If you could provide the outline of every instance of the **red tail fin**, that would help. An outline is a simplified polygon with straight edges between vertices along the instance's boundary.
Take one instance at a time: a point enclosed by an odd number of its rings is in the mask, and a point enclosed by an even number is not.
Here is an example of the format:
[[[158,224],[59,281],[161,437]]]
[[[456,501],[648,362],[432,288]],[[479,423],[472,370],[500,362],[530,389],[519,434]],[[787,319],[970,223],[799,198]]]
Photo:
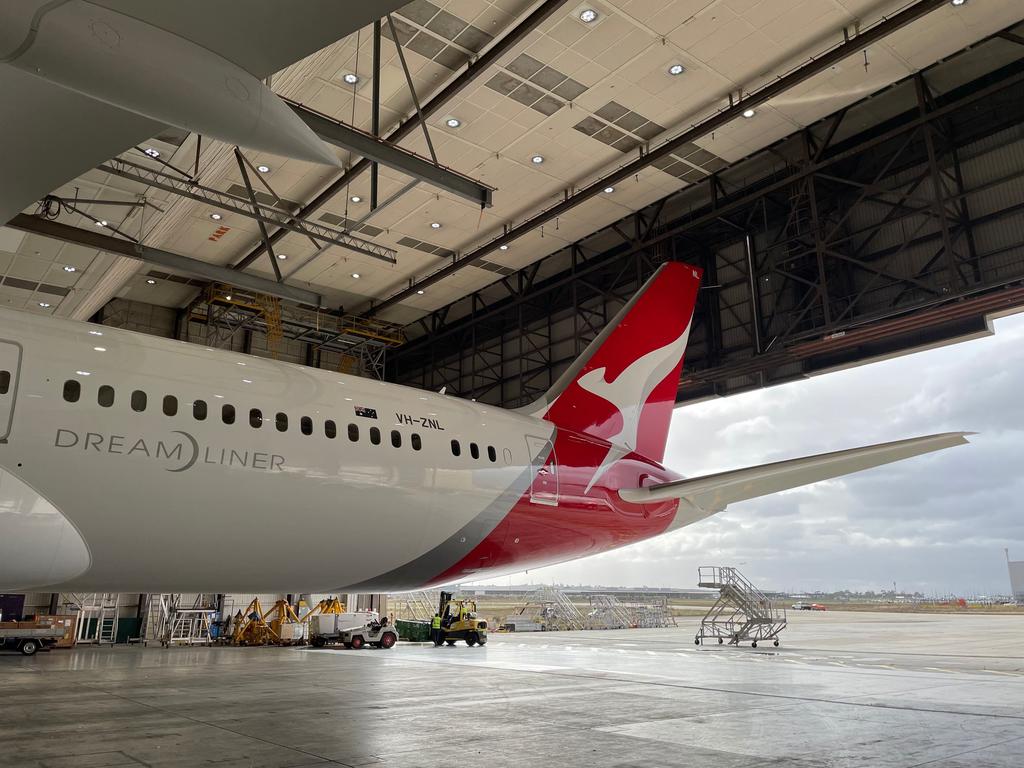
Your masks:
[[[620,447],[659,461],[663,458],[667,435],[701,275],[701,269],[681,263],[667,263],[659,269],[541,400],[524,410],[564,428],[600,437]]]

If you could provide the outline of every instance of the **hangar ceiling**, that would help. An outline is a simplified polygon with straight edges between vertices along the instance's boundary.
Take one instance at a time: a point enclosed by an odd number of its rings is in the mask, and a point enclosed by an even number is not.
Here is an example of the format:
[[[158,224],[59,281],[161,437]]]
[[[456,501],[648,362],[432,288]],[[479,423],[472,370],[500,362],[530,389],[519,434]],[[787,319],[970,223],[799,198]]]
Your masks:
[[[343,229],[398,254],[395,265],[336,245],[320,250],[299,233],[286,232],[274,245],[285,282],[323,294],[327,306],[363,313],[620,167],[831,48],[917,3],[852,0],[643,0],[586,3],[461,0],[435,3],[415,0],[393,17],[415,88],[425,112],[438,162],[495,189],[490,209],[421,182],[370,215],[368,172],[343,174],[304,162],[245,152],[248,163],[269,169],[254,183],[259,193],[278,197],[292,211],[320,201],[309,221]],[[734,120],[539,227],[521,233],[510,245],[388,305],[381,318],[406,325],[702,179],[790,134],[1021,19],[1024,12],[1017,4],[969,1],[964,4],[930,3],[928,14],[757,108],[754,117]],[[0,228],[0,299],[5,305],[85,319],[115,296],[168,306],[187,306],[197,289],[184,281],[148,277],[140,263],[102,250]],[[61,196],[124,202],[146,198],[147,206],[79,205],[84,214],[61,214],[60,222],[117,236],[113,226],[152,247],[217,265],[232,265],[260,250],[257,221],[96,169],[54,191]],[[371,129],[372,37],[369,27],[276,74],[271,82],[276,93],[363,131]],[[431,150],[412,120],[416,108],[392,40],[383,40],[379,83],[381,135],[407,125],[399,145],[426,158]],[[226,193],[243,194],[244,181],[231,147],[205,140],[197,153],[200,183]],[[133,150],[122,157],[156,170],[194,167],[198,138],[171,131],[145,144],[161,154],[158,160]],[[384,201],[408,186],[411,178],[381,166],[379,197]],[[264,254],[246,270],[273,279],[271,263]],[[438,108],[430,103],[457,80],[457,93]],[[597,18],[588,23],[579,18],[583,9],[594,9]],[[359,170],[359,157],[340,153],[343,161]]]

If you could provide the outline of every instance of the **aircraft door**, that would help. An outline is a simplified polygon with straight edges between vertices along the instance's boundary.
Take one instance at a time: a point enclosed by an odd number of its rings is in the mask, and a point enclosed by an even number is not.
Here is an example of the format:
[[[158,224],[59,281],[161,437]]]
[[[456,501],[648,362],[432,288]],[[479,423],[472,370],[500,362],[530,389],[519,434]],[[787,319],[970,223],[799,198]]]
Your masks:
[[[21,346],[17,343],[6,341],[0,341],[0,443],[6,443],[11,431],[14,407],[16,399],[22,352]]]
[[[558,478],[557,463],[553,445],[551,439],[533,436],[526,436],[526,440],[531,463],[531,482],[530,495],[533,503],[557,506],[558,502]]]

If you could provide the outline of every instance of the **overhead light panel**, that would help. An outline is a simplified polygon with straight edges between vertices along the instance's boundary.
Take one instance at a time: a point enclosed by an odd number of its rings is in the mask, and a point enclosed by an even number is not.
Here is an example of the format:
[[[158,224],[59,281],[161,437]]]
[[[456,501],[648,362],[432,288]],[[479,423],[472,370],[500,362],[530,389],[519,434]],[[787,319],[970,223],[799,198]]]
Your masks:
[[[81,370],[77,370],[75,374],[82,376],[87,376],[91,375],[91,372]]]
[[[585,23],[590,24],[597,20],[599,14],[593,9],[588,8],[581,11],[579,15],[579,19]]]
[[[609,186],[604,188],[603,192],[606,194],[610,194],[614,192],[615,188],[613,186]]]
[[[964,5],[966,2],[966,0],[951,0],[951,5],[955,6],[953,7],[958,7]]]
[[[538,154],[531,157],[531,162],[538,165],[544,163],[544,157]]]
[[[98,227],[104,227],[108,226],[108,222],[105,220],[99,220],[94,223]]]
[[[149,147],[144,150],[144,153],[152,158],[159,158],[161,153],[154,148]]]
[[[354,273],[351,273],[351,277],[355,279],[358,279],[362,276],[358,273],[356,272],[352,272]]]
[[[424,290],[420,289],[421,290],[417,290],[417,294],[420,295],[424,295]]]
[[[146,283],[150,285],[154,285],[156,284],[156,280],[152,279],[148,279],[147,278]]]
[[[97,346],[93,347],[94,351],[103,352],[107,351],[106,347]]]
[[[499,250],[506,251],[510,248],[509,247],[507,244],[504,244],[499,246]]]
[[[77,271],[76,267],[69,265],[67,265],[63,267],[64,271],[69,273],[73,273]]]
[[[743,117],[748,119],[755,116],[756,112],[753,108],[747,108],[742,112]]]
[[[223,218],[222,214],[218,213],[212,213],[209,215],[210,219],[211,219],[215,221],[219,221]]]
[[[103,333],[99,331],[94,330],[90,330],[89,333],[90,335],[101,336],[103,335]]]
[[[286,254],[282,253],[278,253],[276,257],[280,260],[285,260],[288,258]]]
[[[50,303],[44,302],[38,302],[39,307],[44,308],[48,308],[51,306]]]
[[[431,222],[429,226],[433,229],[439,229],[443,226],[438,222]]]
[[[226,301],[230,301],[232,300],[232,296],[231,295],[227,295],[224,297]]]
[[[350,201],[353,203],[359,203],[363,200],[362,199],[359,195],[354,195],[350,197]]]
[[[457,128],[461,126],[461,121],[457,118],[453,117],[449,117],[445,122],[448,127],[453,129]]]
[[[344,82],[351,85],[354,85],[358,83],[360,79],[355,73],[346,73],[343,77]]]
[[[673,76],[677,76],[683,73],[685,70],[684,65],[677,63],[671,65],[668,69],[668,73]]]
[[[271,170],[269,166],[265,165],[259,165],[258,167],[257,165],[257,170],[261,173],[267,173]]]

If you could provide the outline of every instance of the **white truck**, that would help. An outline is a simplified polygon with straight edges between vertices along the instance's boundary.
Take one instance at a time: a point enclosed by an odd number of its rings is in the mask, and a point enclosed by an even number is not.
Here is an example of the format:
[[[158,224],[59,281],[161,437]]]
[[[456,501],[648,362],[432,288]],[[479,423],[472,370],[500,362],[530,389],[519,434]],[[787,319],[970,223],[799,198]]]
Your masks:
[[[397,629],[385,620],[381,621],[376,611],[362,611],[342,613],[316,615],[310,621],[310,641],[313,646],[320,648],[330,644],[341,644],[345,647],[357,650],[369,645],[386,649],[392,648],[399,639]]]
[[[4,648],[18,651],[24,655],[31,656],[41,649],[48,650],[65,636],[65,627],[58,625],[26,627],[8,626],[16,622],[9,622],[7,626],[0,625],[0,648]]]

